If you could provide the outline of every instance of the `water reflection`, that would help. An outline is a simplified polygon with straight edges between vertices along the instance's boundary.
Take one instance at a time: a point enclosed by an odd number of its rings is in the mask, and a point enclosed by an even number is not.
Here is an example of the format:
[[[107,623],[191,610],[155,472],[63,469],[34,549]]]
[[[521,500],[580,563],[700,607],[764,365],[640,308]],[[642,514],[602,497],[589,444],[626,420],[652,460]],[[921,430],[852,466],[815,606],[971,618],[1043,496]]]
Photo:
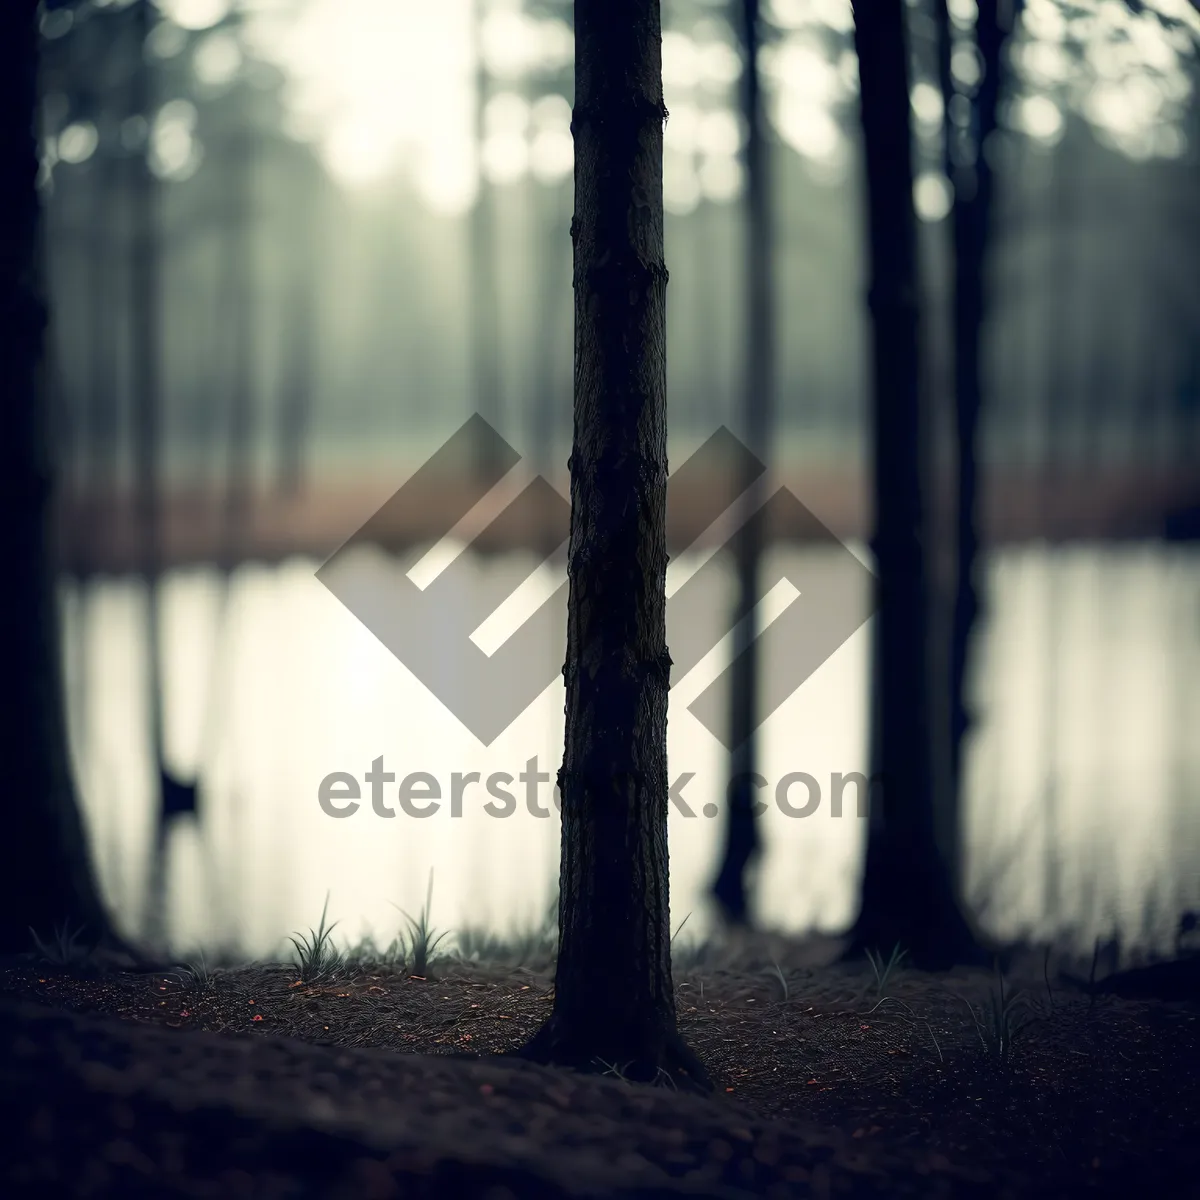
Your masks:
[[[172,574],[163,595],[167,767],[185,777],[199,771],[204,809],[201,825],[178,828],[170,849],[171,920],[175,943],[278,954],[283,935],[316,920],[326,893],[347,937],[373,930],[387,942],[399,923],[393,903],[416,912],[432,869],[439,927],[487,926],[500,930],[537,924],[553,892],[559,852],[552,784],[562,747],[562,684],[557,682],[485,751],[313,577],[314,563],[297,561],[276,568],[244,567],[234,575],[227,607],[217,573],[200,570]],[[1038,549],[1004,552],[990,563],[992,623],[980,651],[976,691],[982,725],[969,760],[967,887],[990,929],[1005,937],[1051,932],[1082,947],[1118,929],[1128,941],[1169,950],[1173,912],[1200,899],[1200,822],[1193,802],[1200,774],[1195,681],[1200,664],[1200,555],[1188,549],[1142,546],[1049,553]],[[869,625],[856,633],[764,726],[763,772],[769,787],[759,898],[764,921],[788,930],[839,929],[853,917],[862,831],[849,788],[842,819],[830,816],[833,775],[864,770]],[[140,655],[141,596],[135,584],[111,580],[66,598],[73,747],[105,893],[130,926],[140,915],[152,797]],[[729,641],[718,642],[732,580],[718,575],[702,605],[716,649],[671,693],[670,777],[695,774],[678,792],[695,817],[673,808],[670,822],[673,913],[702,934],[710,918],[704,894],[719,846],[720,820],[704,816],[705,805],[722,807],[725,755],[686,707],[724,667]],[[443,807],[428,817],[376,817],[364,782],[362,807],[348,819],[330,819],[317,804],[319,782],[333,771],[363,777],[381,756],[384,771],[432,775],[442,791]],[[487,815],[483,786],[465,792],[460,818],[450,813],[452,774],[507,772],[515,803],[507,818]],[[780,780],[794,772],[810,773],[822,791],[817,811],[802,820],[783,814],[775,793]],[[790,549],[785,566],[795,578],[811,577],[822,561]],[[799,808],[804,789],[792,787],[783,798]]]

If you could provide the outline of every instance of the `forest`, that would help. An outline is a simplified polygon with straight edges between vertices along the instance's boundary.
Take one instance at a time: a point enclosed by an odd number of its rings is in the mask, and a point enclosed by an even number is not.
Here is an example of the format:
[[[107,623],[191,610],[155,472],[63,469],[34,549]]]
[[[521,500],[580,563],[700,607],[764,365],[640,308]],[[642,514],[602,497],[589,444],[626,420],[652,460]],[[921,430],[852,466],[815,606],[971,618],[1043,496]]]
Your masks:
[[[146,0],[9,0],[0,11],[0,521],[11,550],[3,603],[8,814],[0,848],[0,1175],[5,1195],[639,1197],[1199,1195],[1200,719],[1200,7],[1190,0]]]

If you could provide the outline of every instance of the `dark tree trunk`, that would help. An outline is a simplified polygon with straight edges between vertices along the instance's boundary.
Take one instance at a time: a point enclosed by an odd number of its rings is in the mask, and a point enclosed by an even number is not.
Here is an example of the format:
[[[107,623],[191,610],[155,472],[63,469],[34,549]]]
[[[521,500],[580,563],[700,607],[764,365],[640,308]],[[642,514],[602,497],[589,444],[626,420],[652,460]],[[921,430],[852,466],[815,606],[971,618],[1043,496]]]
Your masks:
[[[949,871],[939,848],[935,818],[929,651],[929,602],[926,551],[926,422],[920,395],[916,241],[909,117],[908,53],[903,0],[859,0],[854,7],[865,161],[872,360],[875,532],[873,541],[878,591],[873,689],[872,758],[879,785],[873,796],[859,915],[851,948],[889,950],[899,943],[918,966],[939,967],[973,954],[974,940],[960,910]]]
[[[759,798],[753,780],[757,772],[758,689],[760,660],[754,614],[758,601],[759,565],[764,544],[760,509],[767,496],[767,476],[755,465],[744,480],[741,501],[749,513],[734,540],[738,592],[730,696],[730,743],[733,748],[730,767],[726,846],[713,892],[725,918],[735,926],[751,922],[748,889],[752,869],[761,851],[755,810]],[[759,0],[742,0],[742,31],[746,62],[743,74],[743,114],[747,125],[746,162],[746,220],[744,378],[747,445],[756,459],[766,462],[773,396],[773,324],[770,208],[757,59]]]
[[[653,1081],[664,1071],[677,1083],[706,1086],[704,1072],[677,1035],[671,967],[668,888],[666,722],[670,667],[665,635],[667,441],[665,290],[662,193],[663,103],[659,0],[576,0],[576,41],[574,276],[576,323],[569,577],[565,753],[559,776],[562,816],[558,963],[553,1013],[525,1051],[535,1060],[588,1070],[618,1069],[626,1077]]]
[[[87,383],[81,415],[77,455],[80,463],[78,495],[88,498],[104,495],[116,476],[114,447],[118,422],[114,354],[115,331],[114,300],[117,290],[114,211],[118,208],[116,175],[110,156],[112,150],[101,141],[92,164],[92,196],[86,282],[87,314]],[[92,559],[98,516],[90,504],[69,547],[81,587],[86,585],[94,571]]]
[[[946,164],[954,195],[952,214],[954,258],[953,311],[954,402],[957,456],[956,575],[950,651],[950,791],[943,833],[957,847],[961,805],[963,748],[972,723],[966,696],[967,665],[973,631],[981,611],[977,569],[979,542],[977,505],[979,442],[978,432],[983,394],[981,362],[985,299],[986,254],[991,220],[994,181],[989,142],[997,128],[1002,49],[1009,30],[999,13],[1004,0],[980,0],[975,32],[983,75],[973,101],[971,126],[963,139],[956,139],[946,118]],[[946,0],[936,0],[939,71],[947,111],[955,92],[950,72],[951,36]]]
[[[0,955],[31,950],[30,927],[46,939],[58,928],[85,929],[88,942],[116,941],[98,891],[69,766],[60,665],[60,636],[50,542],[51,470],[44,357],[47,320],[41,269],[41,221],[37,191],[38,148],[35,130],[37,103],[38,5],[31,0],[11,0],[0,6],[0,365],[0,500],[6,553],[2,609],[4,679],[0,692],[0,728],[3,732],[6,803],[0,849]]]

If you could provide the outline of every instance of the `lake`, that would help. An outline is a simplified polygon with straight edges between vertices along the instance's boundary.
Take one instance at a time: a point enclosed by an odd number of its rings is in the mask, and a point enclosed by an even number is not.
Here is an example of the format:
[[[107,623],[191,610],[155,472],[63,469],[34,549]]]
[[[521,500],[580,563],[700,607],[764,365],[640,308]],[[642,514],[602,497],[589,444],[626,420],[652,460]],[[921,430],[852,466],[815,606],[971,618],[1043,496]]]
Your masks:
[[[486,748],[315,578],[316,562],[295,560],[278,566],[243,565],[226,584],[214,568],[169,574],[162,584],[164,739],[168,769],[200,780],[202,815],[173,829],[168,852],[169,930],[175,947],[279,956],[287,934],[316,924],[328,893],[330,917],[351,941],[371,930],[386,943],[422,905],[433,874],[433,924],[442,929],[516,930],[539,924],[555,892],[559,836],[552,784],[561,758],[563,689],[559,678]],[[1145,544],[1004,549],[987,560],[987,616],[975,657],[973,692],[981,719],[967,756],[965,885],[986,930],[1003,937],[1052,936],[1082,949],[1114,931],[1144,950],[1170,950],[1177,912],[1200,901],[1200,737],[1200,554],[1189,546]],[[765,850],[755,888],[763,922],[790,931],[843,929],[854,918],[865,827],[848,784],[841,816],[831,814],[835,777],[866,770],[868,665],[872,624],[868,619],[778,707],[761,728]],[[103,890],[124,928],[138,930],[144,906],[154,790],[149,739],[144,587],[127,578],[64,587],[66,665],[72,750]],[[713,918],[704,895],[720,851],[727,752],[688,708],[728,663],[732,576],[715,558],[667,628],[713,647],[672,690],[669,727],[670,776],[681,784],[670,818],[672,921],[701,937]],[[806,590],[829,569],[827,552],[790,548],[773,551],[776,567]],[[327,816],[317,797],[323,780],[336,772],[358,779],[361,806],[348,817]],[[415,773],[417,794],[438,790],[440,808],[418,816],[400,809],[396,789]],[[391,817],[376,815],[364,776],[381,757]],[[483,588],[491,571],[525,575],[530,562],[495,558],[470,564]],[[762,687],[789,691],[789,656],[771,654]],[[563,646],[548,645],[526,665],[550,681],[562,659]],[[426,634],[452,657],[451,614]],[[671,588],[706,565],[685,556],[672,566]],[[547,596],[561,579],[548,564],[533,582]],[[768,598],[782,612],[795,590]],[[511,804],[485,788],[493,781]]]

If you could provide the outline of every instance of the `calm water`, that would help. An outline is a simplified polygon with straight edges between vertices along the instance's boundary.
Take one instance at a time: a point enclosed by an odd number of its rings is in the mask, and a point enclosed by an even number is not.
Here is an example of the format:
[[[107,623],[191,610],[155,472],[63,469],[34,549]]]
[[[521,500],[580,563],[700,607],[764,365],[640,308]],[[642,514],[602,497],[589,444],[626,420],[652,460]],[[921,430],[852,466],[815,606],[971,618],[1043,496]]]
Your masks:
[[[416,913],[434,872],[433,919],[438,927],[488,926],[499,931],[537,923],[554,893],[560,834],[549,781],[538,787],[539,817],[527,810],[525,784],[514,782],[515,812],[504,819],[486,814],[482,787],[466,791],[461,815],[377,817],[366,802],[351,818],[332,819],[317,804],[320,781],[333,771],[362,777],[380,755],[388,772],[431,774],[448,800],[453,772],[521,774],[532,757],[552,781],[561,757],[563,692],[560,679],[491,746],[484,749],[316,579],[314,561],[239,569],[227,590],[215,570],[180,571],[164,583],[163,618],[166,759],[173,772],[201,778],[203,820],[177,828],[169,846],[169,924],[175,945],[277,955],[286,933],[317,923],[326,894],[347,938],[370,931],[387,941],[403,922],[394,905]],[[1173,913],[1200,900],[1200,738],[1200,554],[1188,548],[1149,546],[1006,551],[990,561],[989,622],[977,655],[976,696],[982,721],[970,749],[967,883],[988,928],[1003,936],[1049,932],[1084,945],[1116,928],[1132,941],[1170,946]],[[789,930],[837,930],[853,919],[864,829],[849,791],[843,817],[830,815],[830,777],[865,769],[868,621],[763,726],[763,770],[771,789],[757,899],[765,922]],[[66,595],[66,641],[73,749],[103,888],[126,927],[137,930],[142,915],[152,797],[147,737],[142,588],[116,579]],[[727,663],[731,577],[716,570],[685,618],[705,626],[715,648],[672,692],[669,739],[671,777],[694,772],[683,794],[695,816],[671,813],[672,917],[700,935],[711,918],[703,895],[720,848],[721,819],[703,816],[704,805],[723,805],[725,751],[686,708]],[[786,815],[773,802],[778,781],[794,771],[810,773],[822,789],[819,808],[805,819]],[[819,553],[789,550],[780,559],[794,579],[814,579],[826,566]],[[494,561],[474,564],[479,573],[514,569]],[[546,646],[546,663],[562,662],[562,647]],[[684,559],[671,585],[698,566]],[[771,660],[765,687],[786,664]],[[787,794],[799,806],[806,795],[800,785]]]

